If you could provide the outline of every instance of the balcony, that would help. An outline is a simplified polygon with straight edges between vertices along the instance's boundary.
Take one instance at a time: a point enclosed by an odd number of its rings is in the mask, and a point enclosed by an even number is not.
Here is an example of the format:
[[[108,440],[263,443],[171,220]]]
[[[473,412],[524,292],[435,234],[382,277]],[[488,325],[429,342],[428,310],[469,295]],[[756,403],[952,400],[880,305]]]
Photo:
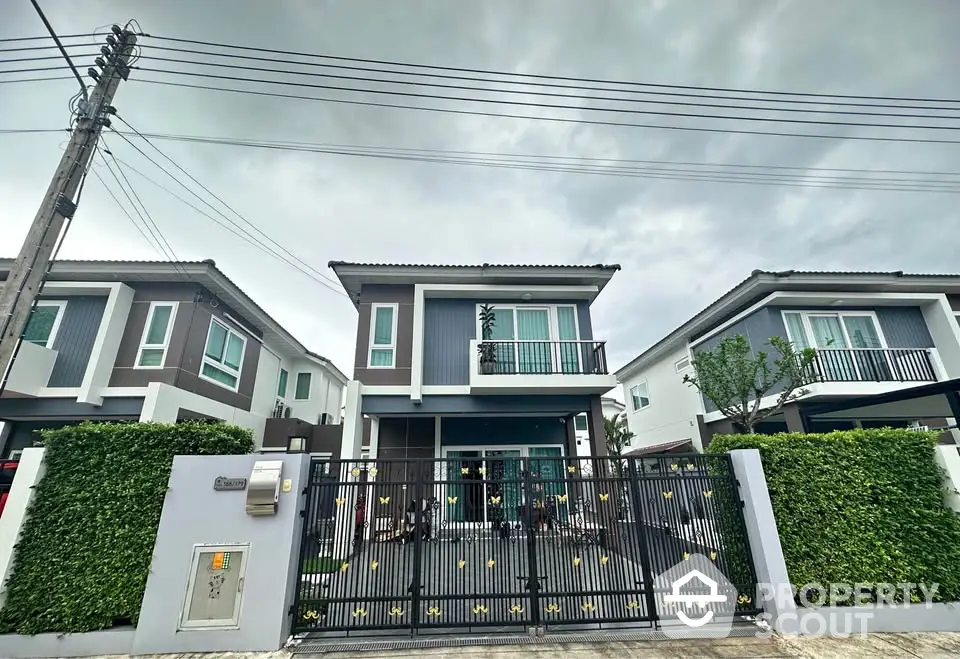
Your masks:
[[[24,340],[20,345],[9,374],[6,391],[20,396],[37,396],[47,386],[58,355],[57,351]]]
[[[604,341],[551,341],[529,340],[485,341],[471,340],[470,345],[470,393],[486,394],[542,393],[547,394],[588,394],[603,393],[616,386],[616,377],[608,372]],[[481,344],[484,352],[482,360],[480,353]]]
[[[929,349],[818,349],[812,366],[811,381],[828,383],[834,382],[932,382],[937,380]]]

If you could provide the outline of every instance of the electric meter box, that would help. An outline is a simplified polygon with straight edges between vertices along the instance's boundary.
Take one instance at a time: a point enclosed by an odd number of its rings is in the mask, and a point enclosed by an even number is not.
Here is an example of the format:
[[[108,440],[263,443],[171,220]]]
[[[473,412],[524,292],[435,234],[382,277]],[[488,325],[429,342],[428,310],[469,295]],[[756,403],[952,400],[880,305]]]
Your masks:
[[[193,555],[178,630],[223,629],[238,629],[244,586],[244,577],[249,558],[250,544],[221,545],[200,544],[193,547]]]

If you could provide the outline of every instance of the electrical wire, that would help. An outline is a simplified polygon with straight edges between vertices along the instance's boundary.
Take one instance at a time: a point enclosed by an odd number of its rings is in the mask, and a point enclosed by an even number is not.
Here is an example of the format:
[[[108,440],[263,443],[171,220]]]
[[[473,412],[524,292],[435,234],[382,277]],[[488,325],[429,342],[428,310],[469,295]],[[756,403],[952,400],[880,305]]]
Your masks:
[[[480,166],[494,168],[575,174],[593,174],[622,177],[722,183],[745,183],[763,185],[861,190],[960,193],[960,181],[924,181],[885,179],[851,179],[847,177],[825,177],[809,180],[810,176],[794,175],[793,180],[785,180],[786,174],[768,174],[757,172],[738,173],[640,168],[624,171],[618,169],[571,165],[563,163],[546,165],[528,162],[502,162],[486,159],[461,159],[385,153],[356,152],[328,149],[317,149],[280,145],[211,141],[210,143],[304,152],[316,152],[334,155],[367,157],[380,159],[431,163]]]
[[[100,182],[108,194],[141,235],[147,243],[161,259],[165,261],[168,257],[164,254],[155,242],[140,225],[123,205],[94,167],[93,173]],[[102,153],[98,150],[105,164],[109,169],[109,165]]]
[[[60,51],[60,52],[74,74],[80,86],[84,99],[88,99],[85,83],[76,68],[70,56],[63,46],[61,41],[36,0],[30,0],[32,5]]]
[[[198,194],[121,133],[115,131],[133,148],[175,182],[221,217],[227,223],[226,225],[189,203],[190,206],[246,242],[277,259],[283,263],[294,268],[338,295],[349,297],[342,289],[334,287],[335,281],[304,262],[259,229],[255,229],[268,240],[279,247],[279,251],[273,249],[260,240],[243,229],[233,220],[219,209]],[[160,184],[140,173],[145,178],[178,199],[183,200]],[[290,255],[294,260],[285,257],[280,251]],[[162,154],[155,146],[151,145],[155,149]]]
[[[856,110],[837,110],[781,107],[767,107],[755,105],[734,105],[718,103],[702,103],[686,101],[600,96],[521,89],[486,88],[473,85],[460,85],[415,81],[392,80],[365,76],[357,76],[252,66],[217,62],[211,62],[147,55],[141,59],[172,63],[302,76],[380,84],[405,85],[476,92],[574,99],[582,101],[609,101],[623,103],[719,108],[737,110],[866,116],[956,120],[960,121],[960,115],[910,114]],[[660,115],[766,121],[782,121],[775,118],[738,117],[718,115],[696,115],[680,113],[638,110],[587,107],[582,109],[625,112]],[[860,125],[884,127],[919,128],[941,128],[932,126],[918,126],[894,124],[846,124],[834,122],[811,122],[801,123],[824,123],[836,125]],[[332,86],[317,86],[324,89],[342,89],[346,91],[363,91],[386,94],[390,92],[373,89],[357,89]],[[455,76],[448,77],[475,82],[498,82],[493,80]],[[521,103],[527,105],[573,109],[569,106],[547,105]],[[474,98],[466,99],[454,97],[454,100],[471,100],[485,102],[500,102]],[[629,93],[634,90],[623,90],[600,88],[604,91]],[[940,109],[960,112],[960,107]],[[155,69],[135,67],[147,71],[159,71]],[[761,99],[751,99],[768,103],[773,101]],[[875,107],[898,107],[894,106],[870,106]],[[400,94],[418,96],[414,94]]]
[[[684,126],[649,124],[592,119],[488,112],[484,111],[449,108],[444,108],[311,96],[203,85],[136,78],[130,80],[140,84],[150,84],[182,88],[224,92],[348,105],[434,112],[466,116],[476,116],[517,119],[563,123],[638,128],[693,132],[805,138],[821,139],[934,144],[960,144],[960,140],[852,135],[832,135],[809,133],[797,133],[726,128],[711,128],[699,126]]]
[[[50,35],[42,35],[40,36],[5,38],[0,38],[0,43],[6,43],[28,41],[34,41],[50,39]],[[60,39],[81,38],[86,38],[90,36],[90,33],[76,33],[78,34],[60,35]],[[146,36],[141,34],[140,36]]]
[[[29,78],[22,79],[6,80],[0,79],[0,84],[28,83],[64,80],[72,80],[73,76],[59,76],[55,77]]]
[[[195,56],[206,56],[249,61],[269,62],[308,67],[377,73],[412,77],[516,85],[589,91],[612,92],[645,96],[662,96],[675,98],[716,99],[730,101],[738,100],[751,102],[850,107],[960,111],[960,107],[933,106],[927,105],[909,105],[869,102],[852,102],[780,98],[768,99],[760,97],[678,92],[653,91],[641,89],[606,87],[598,87],[589,85],[523,81],[416,71],[410,71],[364,66],[358,66],[262,57],[221,52],[203,51],[149,44],[150,51],[163,51],[183,53]],[[778,107],[777,111],[794,111],[789,108]],[[654,102],[636,98],[635,102]],[[190,63],[207,64],[191,59]],[[370,76],[363,76],[361,80],[368,80]],[[160,59],[148,55],[147,59]]]
[[[960,99],[920,98],[839,94],[781,91],[665,84],[652,83],[538,74],[509,72],[484,69],[457,67],[340,56],[238,45],[141,33],[137,36],[145,36],[152,39],[227,49],[314,58],[318,59],[387,65],[410,68],[448,71],[562,81],[572,81],[586,83],[627,85],[639,87],[694,90],[786,96],[805,96],[810,97],[915,102],[960,103]]]
[[[236,82],[277,85],[288,87],[305,88],[433,100],[439,100],[544,109],[602,112],[635,115],[680,117],[690,119],[707,119],[825,126],[933,130],[960,130],[960,126],[939,126],[890,123],[867,123],[861,122],[750,116],[738,116],[636,109],[602,106],[604,107],[541,103],[526,101],[432,94],[406,91],[375,89],[318,84],[295,81],[286,81],[154,68],[137,66],[133,68],[148,72]]]
[[[32,62],[36,61],[59,60],[63,58],[60,54],[55,56],[31,57],[21,58],[0,59],[0,64],[5,64],[17,62]],[[98,51],[97,53],[75,54],[76,57],[97,57],[101,55]]]

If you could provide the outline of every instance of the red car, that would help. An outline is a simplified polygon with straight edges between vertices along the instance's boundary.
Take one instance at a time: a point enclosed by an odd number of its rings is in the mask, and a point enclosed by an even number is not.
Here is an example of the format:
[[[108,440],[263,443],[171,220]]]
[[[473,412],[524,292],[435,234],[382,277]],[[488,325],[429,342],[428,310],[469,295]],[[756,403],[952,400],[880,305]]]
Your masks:
[[[0,462],[0,515],[2,515],[5,506],[18,464],[17,460],[5,460]]]

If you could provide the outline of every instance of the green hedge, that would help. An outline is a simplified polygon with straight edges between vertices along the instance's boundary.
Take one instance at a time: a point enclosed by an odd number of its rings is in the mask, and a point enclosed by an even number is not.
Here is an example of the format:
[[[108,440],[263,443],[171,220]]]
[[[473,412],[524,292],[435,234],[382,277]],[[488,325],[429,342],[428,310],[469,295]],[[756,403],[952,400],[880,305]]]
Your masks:
[[[707,450],[713,454],[735,449],[755,448],[760,451],[790,579],[797,588],[807,584],[906,583],[939,584],[937,600],[960,601],[960,516],[945,506],[942,472],[934,460],[936,434],[889,428],[872,430],[841,431],[825,434],[732,435],[715,437]]]
[[[46,632],[84,632],[137,622],[150,566],[158,526],[174,455],[199,455],[243,454],[253,451],[251,431],[231,425],[189,422],[177,424],[87,423],[43,432],[46,473],[37,486],[16,553],[4,607],[0,612],[0,632],[30,634]]]

